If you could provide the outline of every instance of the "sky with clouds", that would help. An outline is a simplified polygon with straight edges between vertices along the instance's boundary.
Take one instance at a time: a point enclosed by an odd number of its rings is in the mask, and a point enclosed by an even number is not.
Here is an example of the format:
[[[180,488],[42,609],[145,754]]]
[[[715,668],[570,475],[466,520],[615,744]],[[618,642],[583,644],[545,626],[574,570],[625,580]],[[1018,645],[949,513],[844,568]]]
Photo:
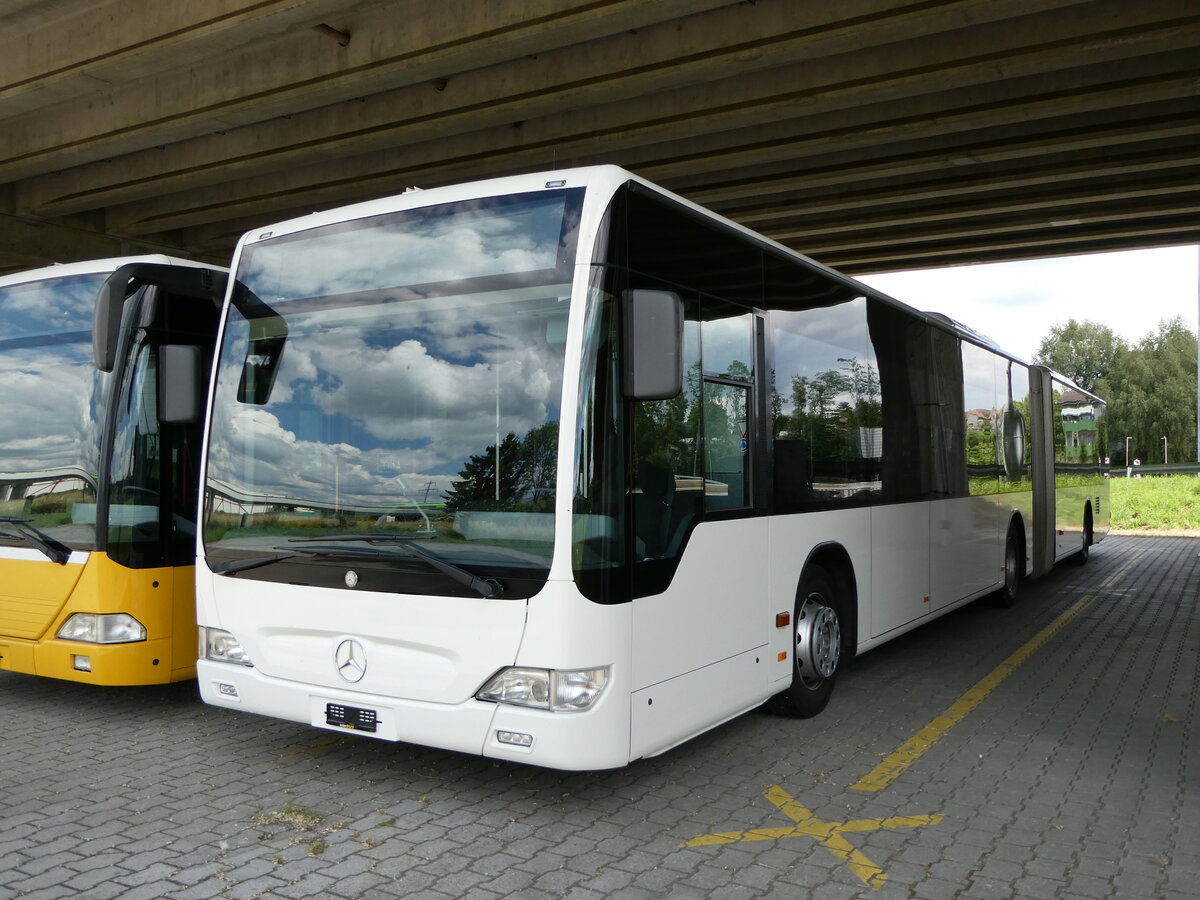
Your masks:
[[[1015,355],[1030,361],[1050,328],[1071,318],[1104,324],[1132,343],[1157,328],[1158,323],[1179,314],[1195,333],[1200,305],[1200,247],[1190,246],[1130,251],[864,276],[862,281],[918,309],[941,312],[984,334]]]

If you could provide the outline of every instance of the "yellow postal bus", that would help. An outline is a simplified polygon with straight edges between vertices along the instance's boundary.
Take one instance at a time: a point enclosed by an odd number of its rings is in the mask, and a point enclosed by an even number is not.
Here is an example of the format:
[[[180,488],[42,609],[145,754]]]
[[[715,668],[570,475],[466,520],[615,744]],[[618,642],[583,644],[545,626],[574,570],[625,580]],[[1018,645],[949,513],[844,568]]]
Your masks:
[[[0,277],[0,669],[104,685],[163,684],[195,676],[194,555],[201,398],[193,388],[211,357],[225,272],[160,255],[61,265]],[[185,383],[190,397],[159,388],[169,382]],[[101,295],[104,327],[92,328]],[[151,273],[164,287],[151,287],[138,279]],[[172,368],[183,367],[187,378],[169,378]]]

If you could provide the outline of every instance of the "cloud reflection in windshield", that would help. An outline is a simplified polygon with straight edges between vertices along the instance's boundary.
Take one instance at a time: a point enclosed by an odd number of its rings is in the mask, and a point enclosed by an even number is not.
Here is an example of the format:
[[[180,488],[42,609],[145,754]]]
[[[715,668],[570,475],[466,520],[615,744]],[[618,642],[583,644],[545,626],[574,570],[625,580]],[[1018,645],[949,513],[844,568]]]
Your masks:
[[[563,247],[573,239],[577,214],[566,214],[567,192],[547,192],[521,197],[436,207],[328,227],[252,247],[237,277],[286,322],[286,337],[270,399],[263,407],[234,402],[251,334],[251,324],[232,311],[221,356],[210,450],[210,477],[226,492],[239,498],[384,508],[404,502],[440,502],[469,458],[484,452],[510,433],[519,438],[558,418],[572,254]]]

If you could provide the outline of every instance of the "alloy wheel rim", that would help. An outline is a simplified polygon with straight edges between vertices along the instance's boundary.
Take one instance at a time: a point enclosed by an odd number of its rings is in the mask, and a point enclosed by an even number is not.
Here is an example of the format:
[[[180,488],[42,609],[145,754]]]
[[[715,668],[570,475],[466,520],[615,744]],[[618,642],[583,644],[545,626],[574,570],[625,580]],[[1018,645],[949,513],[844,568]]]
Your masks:
[[[840,625],[835,611],[817,594],[810,594],[801,607],[797,623],[795,652],[800,678],[808,687],[814,687],[833,675],[836,670],[840,652]]]

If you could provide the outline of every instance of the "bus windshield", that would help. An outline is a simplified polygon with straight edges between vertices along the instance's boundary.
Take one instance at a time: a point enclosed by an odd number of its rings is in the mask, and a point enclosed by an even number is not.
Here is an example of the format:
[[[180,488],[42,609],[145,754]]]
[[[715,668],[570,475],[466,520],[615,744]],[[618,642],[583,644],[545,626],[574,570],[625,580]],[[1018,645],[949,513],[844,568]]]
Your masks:
[[[0,546],[31,546],[22,525],[29,526],[74,550],[95,549],[96,477],[99,467],[100,428],[99,421],[101,378],[93,363],[91,325],[97,292],[106,274],[89,274],[35,281],[0,288],[0,382],[5,388],[0,394],[0,517]]]
[[[444,204],[339,223],[249,244],[242,253],[218,362],[208,455],[204,527],[206,556],[212,570],[232,577],[324,585],[353,577],[361,589],[420,594],[530,596],[544,581],[550,565],[560,397],[577,223],[583,192],[579,188]]]

